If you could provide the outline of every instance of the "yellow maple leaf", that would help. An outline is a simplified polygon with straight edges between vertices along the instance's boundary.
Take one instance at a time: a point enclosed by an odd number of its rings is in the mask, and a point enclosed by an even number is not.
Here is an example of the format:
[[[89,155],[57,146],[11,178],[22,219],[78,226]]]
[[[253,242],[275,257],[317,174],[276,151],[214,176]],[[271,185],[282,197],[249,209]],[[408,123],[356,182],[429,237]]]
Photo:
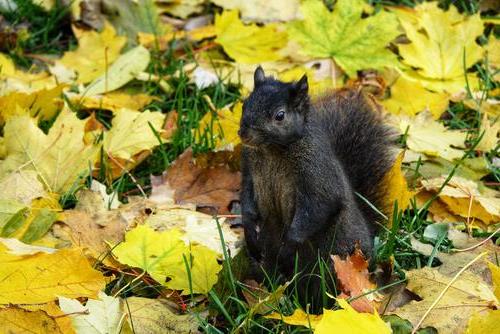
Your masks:
[[[404,64],[417,69],[416,71],[410,70],[403,73],[418,81],[425,87],[437,91],[445,91],[452,93],[463,89],[466,85],[465,70],[482,58],[484,51],[474,40],[483,33],[483,24],[478,13],[470,16],[461,15],[454,6],[450,6],[449,10],[445,11],[438,7],[438,2],[425,2],[412,9],[400,9],[395,11],[404,30],[411,43],[397,45]],[[472,88],[477,87],[477,77],[468,74],[468,81]]]
[[[58,117],[46,136],[38,126],[36,120],[27,116],[16,116],[7,121],[4,130],[5,141],[7,156],[0,166],[0,178],[18,169],[35,171],[47,190],[51,192],[63,193],[80,184],[85,176],[89,174],[89,164],[92,165],[97,153],[97,147],[84,144],[83,139],[85,122],[80,120],[72,112],[63,111]]]
[[[44,71],[36,72],[26,72],[21,70],[17,70],[12,60],[4,54],[0,53],[0,95],[4,95],[16,91],[27,93],[31,93],[41,89],[48,89],[52,88],[58,84],[56,79],[48,73]]]
[[[216,252],[202,245],[193,244],[189,248],[189,250],[184,253],[189,269],[186,268],[186,263],[184,266],[172,268],[172,279],[166,283],[166,287],[177,290],[182,290],[182,294],[186,295],[192,293],[198,293],[207,294],[217,282],[218,278],[218,273],[223,267],[217,262],[219,258]]]
[[[487,47],[488,61],[489,64],[497,69],[500,68],[500,39],[496,38],[493,33],[489,39]]]
[[[500,221],[500,192],[484,187],[480,190],[479,185],[475,182],[455,175],[444,187],[439,194],[439,199],[444,202],[450,211],[455,214],[464,217],[476,218],[487,224],[494,224]],[[445,179],[444,177],[441,177],[428,180],[423,180],[422,184],[426,190],[435,192],[440,189]]]
[[[66,51],[60,61],[63,65],[77,72],[78,76],[77,82],[82,83],[88,83],[102,75],[105,71],[119,56],[122,49],[126,42],[126,37],[116,35],[114,28],[110,24],[106,23],[103,30],[100,32],[81,30],[75,27],[73,28],[78,40],[78,48],[73,51]]]
[[[101,272],[94,270],[80,249],[63,249],[51,254],[41,253],[23,256],[12,255],[0,248],[0,304],[30,304],[45,303],[56,300],[60,296],[71,298],[87,297],[96,298],[99,291],[105,287],[105,280]]]
[[[401,168],[404,156],[404,152],[401,152],[397,157],[391,168],[384,177],[382,184],[385,190],[386,189],[383,208],[381,208],[386,214],[391,215],[393,212],[395,202],[397,202],[398,210],[405,210],[410,203],[410,199],[413,197],[414,193],[409,191],[406,179]],[[391,219],[389,219],[389,223],[391,223]]]
[[[398,128],[402,134],[406,133],[406,144],[412,151],[424,153],[431,156],[439,156],[448,160],[457,159],[463,157],[464,151],[452,147],[464,147],[464,143],[466,138],[466,133],[454,130],[448,130],[440,123],[432,119],[431,113],[426,112],[422,112],[413,118],[405,117],[400,117],[398,123]]]
[[[61,98],[62,91],[65,87],[65,85],[59,85],[49,89],[41,89],[31,93],[16,92],[12,92],[6,95],[0,97],[0,124],[10,116],[20,114],[27,114],[40,120],[44,120],[51,119],[62,108],[63,102]]]
[[[141,268],[154,278],[158,283],[165,284],[167,277],[171,278],[173,271],[182,272],[184,266],[183,257],[186,247],[184,243],[181,239],[182,234],[178,230],[174,229],[160,233],[155,231],[149,227],[144,225],[140,225],[127,233],[123,242],[113,249],[113,253],[119,262],[134,267]]]
[[[292,315],[288,316],[285,316],[279,313],[274,312],[264,317],[270,319],[281,320],[287,324],[298,326],[310,327],[310,328],[314,329],[322,319],[323,315],[319,315],[309,314],[305,312],[301,309],[295,309]]]
[[[208,140],[209,143],[213,144],[215,149],[220,150],[228,149],[231,150],[241,142],[238,133],[242,111],[242,103],[238,102],[234,106],[231,111],[228,106],[214,112],[208,112],[200,121],[198,129],[196,132],[197,141]]]
[[[205,0],[185,0],[181,1],[159,1],[157,5],[161,13],[165,12],[181,18],[185,19],[192,14],[196,13],[200,13],[204,8],[203,3],[204,5]]]
[[[481,140],[479,142],[476,147],[477,150],[487,151],[494,150],[498,145],[499,141],[498,137],[500,132],[500,122],[497,120],[492,123],[488,117],[488,113],[484,113],[481,123],[480,130],[480,134],[482,134]]]
[[[217,263],[217,253],[202,245],[192,245],[188,248],[182,239],[182,234],[177,228],[162,232],[157,232],[145,225],[140,225],[126,234],[125,241],[113,249],[113,253],[119,262],[142,269],[148,273],[158,282],[172,289],[183,290],[182,294],[197,293],[207,293],[217,281],[217,274],[223,267]],[[185,258],[188,262],[189,274],[186,270]]]
[[[26,333],[28,328],[31,333],[55,333],[57,334],[62,333],[56,321],[42,310],[32,312],[16,307],[9,307],[7,308],[0,308],[0,320],[2,333]]]
[[[113,112],[117,112],[121,109],[124,108],[132,110],[140,110],[153,101],[156,100],[156,97],[141,93],[139,94],[130,94],[120,91],[115,91],[102,95],[91,96],[73,95],[67,94],[68,98],[77,110],[92,109],[98,109],[109,110]]]
[[[489,334],[494,333],[498,331],[498,326],[500,323],[500,310],[488,310],[483,312],[478,312],[472,315],[469,321],[465,334]]]
[[[426,89],[417,81],[413,81],[401,75],[394,84],[390,88],[391,94],[390,98],[381,102],[388,111],[394,114],[401,114],[415,115],[420,112],[426,110],[430,111],[434,119],[438,119],[443,112],[447,109],[449,100],[449,95],[443,92],[439,93],[432,92]]]
[[[226,53],[237,62],[251,64],[255,64],[267,61],[275,61],[284,57],[279,51],[287,44],[287,36],[285,32],[279,31],[277,24],[269,24],[263,27],[260,27],[254,24],[244,25],[238,17],[238,11],[234,10],[232,11],[225,11],[221,14],[216,14],[215,22],[215,26],[217,37],[215,41],[221,45]]]
[[[361,18],[366,5],[363,0],[341,0],[337,1],[331,13],[322,2],[314,0],[307,0],[302,3],[300,9],[304,17],[304,21],[295,21],[288,24],[287,28],[290,38],[298,42],[302,46],[301,53],[318,58],[325,58],[332,57],[349,76],[355,76],[357,70],[366,69],[380,69],[386,66],[395,66],[397,57],[385,47],[398,36],[397,20],[394,14],[382,11],[373,16]]]
[[[375,334],[390,334],[392,331],[389,325],[384,322],[377,313],[373,314],[367,313],[359,313],[350,306],[346,300],[338,298],[337,301],[343,309],[334,311],[330,310],[325,310],[322,318],[316,326],[315,331],[316,334],[327,334],[335,332],[343,333],[358,334],[372,333]]]
[[[127,160],[133,160],[134,155],[145,150],[150,150],[154,147],[160,144],[159,140],[156,136],[154,131],[158,134],[162,133],[162,126],[165,119],[165,115],[159,112],[152,112],[148,110],[143,112],[139,112],[127,109],[120,109],[112,121],[112,126],[110,130],[104,134],[103,147],[106,153],[115,157]],[[150,123],[154,130],[151,130]]]
[[[492,277],[492,281],[493,283],[495,296],[496,296],[499,301],[500,299],[500,267],[490,262],[488,262],[488,266],[490,269]]]

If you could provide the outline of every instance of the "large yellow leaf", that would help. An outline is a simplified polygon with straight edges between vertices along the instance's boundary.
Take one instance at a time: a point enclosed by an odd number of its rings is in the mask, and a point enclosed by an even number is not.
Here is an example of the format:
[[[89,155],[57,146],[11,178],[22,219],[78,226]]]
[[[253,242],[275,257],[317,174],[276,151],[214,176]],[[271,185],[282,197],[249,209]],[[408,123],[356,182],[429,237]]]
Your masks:
[[[84,122],[80,120],[72,112],[63,111],[58,117],[46,136],[36,125],[36,120],[27,116],[15,116],[7,122],[4,129],[7,157],[0,166],[0,178],[18,169],[25,170],[34,170],[48,191],[60,193],[66,192],[73,186],[80,184],[82,180],[89,172],[89,164],[92,165],[97,151],[97,147],[85,145],[83,141],[84,129]]]
[[[162,126],[166,115],[159,112],[153,112],[149,111],[139,112],[127,109],[121,109],[112,121],[112,126],[110,131],[104,134],[103,148],[106,153],[115,157],[127,160],[133,160],[133,156],[138,153],[145,150],[150,150],[154,147],[160,144],[159,140],[156,136],[154,130],[159,135],[162,131]],[[154,131],[150,128],[153,127]]]
[[[465,152],[453,147],[464,147],[464,143],[466,138],[466,133],[447,129],[440,123],[432,119],[431,113],[423,112],[413,118],[405,117],[400,117],[398,127],[402,134],[406,133],[406,144],[412,151],[424,153],[431,156],[438,156],[450,160],[461,158]]]
[[[0,124],[9,117],[18,114],[20,110],[24,114],[28,114],[40,120],[44,120],[51,119],[61,108],[63,104],[60,98],[65,85],[59,85],[49,89],[42,89],[32,93],[14,92],[0,97]]]
[[[325,310],[322,318],[316,326],[315,331],[316,334],[328,334],[336,332],[340,333],[361,334],[369,333],[378,334],[390,334],[392,331],[389,324],[386,324],[377,313],[373,314],[367,313],[358,313],[343,299],[337,299],[338,303],[344,309],[335,311],[329,310]]]
[[[500,192],[483,187],[481,190],[476,182],[456,176],[454,176],[444,187],[439,194],[440,201],[443,201],[451,212],[463,217],[477,218],[486,224],[497,224],[500,220]],[[443,176],[435,179],[423,180],[422,184],[427,191],[435,192],[440,189],[445,179]]]
[[[423,327],[431,326],[437,329],[439,333],[450,334],[459,333],[463,332],[470,316],[478,311],[484,310],[489,303],[496,304],[498,302],[488,286],[484,283],[480,277],[465,270],[461,275],[446,291],[446,292],[420,325]],[[407,272],[408,289],[419,296],[422,300],[414,300],[390,313],[395,314],[410,321],[414,327],[415,326],[445,288],[452,278],[440,274],[436,268],[425,267]]]
[[[116,112],[123,108],[134,110],[140,110],[155,100],[155,97],[145,94],[140,93],[138,94],[130,94],[120,91],[113,91],[115,92],[110,92],[104,95],[90,96],[67,94],[66,95],[70,100],[73,105],[75,105],[78,110],[87,109],[98,109],[109,110],[113,112]]]
[[[218,254],[212,250],[202,245],[191,245],[184,255],[187,262],[181,267],[175,267],[172,279],[166,283],[166,287],[177,290],[183,290],[182,294],[198,293],[207,294],[217,282],[218,278],[217,274],[223,268],[218,262]]]
[[[275,61],[284,57],[279,52],[287,43],[286,33],[278,30],[277,24],[269,24],[263,27],[260,27],[254,24],[244,25],[238,17],[238,11],[234,10],[232,11],[225,11],[221,14],[217,14],[215,20],[215,25],[217,37],[215,41],[221,44],[227,54],[236,61],[240,63],[255,64],[267,61]]]
[[[466,84],[464,68],[468,68],[482,58],[484,51],[474,40],[483,33],[483,24],[478,13],[470,16],[460,15],[454,6],[450,6],[448,12],[440,9],[437,2],[425,2],[412,9],[404,8],[396,11],[400,22],[412,44],[399,44],[399,51],[403,59],[404,64],[418,69],[414,71],[409,71],[405,73],[426,87],[438,91],[445,91],[452,93],[463,89]],[[468,83],[474,87],[478,84],[476,77],[470,76]]]
[[[160,233],[156,232],[149,227],[144,225],[140,225],[127,233],[125,237],[125,241],[113,249],[113,253],[116,257],[118,261],[129,266],[141,268],[154,278],[158,282],[165,285],[167,277],[171,278],[174,272],[182,271],[184,266],[183,257],[186,247],[184,243],[181,239],[181,233],[177,230],[171,230]]]
[[[495,295],[500,301],[500,267],[490,262],[488,262],[488,267],[490,268],[494,290]]]
[[[84,31],[74,27],[75,34],[78,39],[78,48],[73,51],[69,51],[64,54],[60,61],[63,65],[77,72],[78,76],[77,82],[82,83],[88,83],[102,75],[105,71],[118,57],[122,48],[126,42],[126,37],[116,35],[114,28],[109,24],[105,24],[103,31],[99,32],[91,31]]]
[[[437,93],[426,90],[419,82],[409,80],[407,77],[402,76],[390,87],[391,95],[389,99],[382,101],[382,103],[388,111],[394,114],[402,114],[415,115],[420,112],[426,110],[430,111],[434,119],[438,119],[443,112],[448,108],[449,96],[447,93]]]
[[[52,318],[46,313],[40,310],[33,312],[13,307],[2,309],[0,307],[0,332],[3,333],[51,333],[56,334],[63,333],[54,319]]]
[[[156,281],[172,289],[183,290],[183,294],[196,293],[207,293],[217,281],[217,274],[223,267],[217,263],[218,257],[217,253],[202,245],[192,245],[188,248],[182,240],[182,234],[178,229],[173,229],[163,232],[157,232],[145,225],[140,225],[126,234],[125,241],[116,247],[113,252],[119,261],[130,266],[141,268],[151,275]],[[186,259],[189,270],[189,276],[186,270]],[[190,278],[193,285],[189,286]]]
[[[0,304],[28,304],[45,303],[55,300],[60,296],[71,298],[87,297],[96,298],[99,291],[104,288],[105,282],[102,273],[92,268],[88,261],[79,249],[63,249],[51,254],[41,253],[25,256],[10,255],[4,250],[0,250]]]
[[[479,312],[472,315],[469,321],[465,334],[489,334],[498,332],[498,327],[500,323],[500,310],[488,310],[484,312]]]
[[[219,6],[229,10],[236,9],[240,11],[242,18],[246,21],[268,22],[273,21],[288,21],[296,18],[299,7],[299,0],[213,0],[212,2]]]
[[[272,314],[264,316],[269,319],[282,320],[284,323],[292,325],[299,326],[309,327],[314,329],[321,320],[322,315],[309,314],[305,312],[301,309],[295,309],[292,315],[288,316],[285,316],[277,312],[270,313]]]
[[[340,0],[336,2],[333,12],[328,11],[322,1],[308,0],[301,5],[301,11],[305,20],[288,23],[288,31],[290,38],[298,42],[302,47],[302,53],[317,58],[323,58],[332,57],[345,71],[350,76],[355,76],[357,70],[370,68],[379,69],[385,66],[395,66],[397,57],[385,47],[399,34],[397,27],[397,19],[393,14],[382,11],[373,16],[361,18],[366,5],[363,0]]]

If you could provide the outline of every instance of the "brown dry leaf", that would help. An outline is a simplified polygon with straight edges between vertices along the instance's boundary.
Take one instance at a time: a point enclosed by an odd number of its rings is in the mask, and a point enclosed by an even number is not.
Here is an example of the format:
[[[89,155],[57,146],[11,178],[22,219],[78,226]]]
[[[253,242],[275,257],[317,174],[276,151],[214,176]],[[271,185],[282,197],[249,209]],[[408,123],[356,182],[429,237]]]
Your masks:
[[[127,224],[126,220],[122,218],[121,213],[117,210],[107,210],[107,205],[99,193],[88,190],[81,190],[78,194],[78,202],[75,209],[64,211],[62,220],[68,228],[56,231],[59,236],[71,241],[73,245],[86,249],[91,256],[95,258],[101,258],[105,253],[109,251],[109,245],[113,246],[123,241]]]
[[[240,171],[232,171],[227,164],[221,164],[205,168],[200,167],[193,159],[193,154],[190,148],[181,154],[168,170],[166,180],[170,188],[174,190],[174,198],[175,202],[180,204],[187,203],[193,203],[200,207],[215,208],[219,214],[228,214],[230,202],[239,200],[238,193],[240,189],[241,175]]]
[[[421,326],[424,327],[431,326],[437,329],[440,334],[450,334],[461,333],[465,330],[468,320],[472,314],[478,311],[486,309],[491,306],[498,303],[493,293],[485,283],[477,276],[465,270],[459,277],[449,288],[441,299],[424,320]],[[390,313],[395,314],[410,321],[414,327],[415,326],[439,295],[445,288],[452,278],[439,273],[437,268],[426,268],[409,271],[407,274],[408,283],[407,288],[408,289],[422,298],[420,301],[412,301]]]
[[[448,183],[439,193],[439,197],[447,206],[450,211],[455,214],[464,217],[469,217],[478,219],[488,225],[496,223],[500,221],[500,192],[490,189],[484,187],[480,190],[478,183],[461,177],[455,176]],[[435,193],[440,188],[446,177],[440,177],[429,180],[422,181],[422,184],[427,191]]]
[[[347,256],[345,260],[343,260],[337,255],[332,256],[335,272],[337,276],[342,294],[339,298],[356,297],[376,289],[376,284],[369,281],[368,263],[358,245],[353,255]],[[357,312],[363,312],[374,313],[380,304],[380,299],[376,292],[374,292],[353,300],[350,304]]]

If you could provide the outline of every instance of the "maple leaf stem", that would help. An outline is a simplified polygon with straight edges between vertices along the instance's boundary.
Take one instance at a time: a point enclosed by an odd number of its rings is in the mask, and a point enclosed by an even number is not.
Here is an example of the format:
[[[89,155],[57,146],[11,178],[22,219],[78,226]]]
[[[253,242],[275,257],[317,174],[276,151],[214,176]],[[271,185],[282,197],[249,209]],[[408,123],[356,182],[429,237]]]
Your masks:
[[[438,303],[439,302],[450,287],[458,278],[463,272],[475,262],[487,254],[487,252],[483,252],[477,256],[462,268],[452,279],[441,292],[435,300],[424,314],[412,331],[411,334],[415,334],[422,324],[423,322],[432,310]]]
[[[481,246],[482,245],[492,238],[492,237],[496,235],[496,233],[500,232],[500,227],[495,230],[495,231],[491,233],[489,237],[483,240],[475,245],[472,246],[464,249],[452,249],[452,251],[457,252],[462,252],[469,251]]]

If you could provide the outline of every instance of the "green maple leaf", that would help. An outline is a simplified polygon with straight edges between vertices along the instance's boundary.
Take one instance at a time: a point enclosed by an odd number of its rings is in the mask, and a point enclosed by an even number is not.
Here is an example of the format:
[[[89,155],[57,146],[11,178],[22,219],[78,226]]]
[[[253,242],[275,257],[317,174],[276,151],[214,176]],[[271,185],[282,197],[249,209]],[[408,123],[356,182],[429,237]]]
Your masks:
[[[399,34],[397,18],[392,13],[382,12],[366,18],[362,18],[363,9],[367,7],[363,0],[339,0],[331,13],[319,0],[307,0],[301,6],[301,11],[305,20],[290,22],[287,28],[290,38],[295,40],[303,47],[302,52],[309,56],[319,58],[332,57],[345,71],[350,76],[355,75],[357,70],[371,68],[376,69],[396,64],[396,56],[385,47]]]

